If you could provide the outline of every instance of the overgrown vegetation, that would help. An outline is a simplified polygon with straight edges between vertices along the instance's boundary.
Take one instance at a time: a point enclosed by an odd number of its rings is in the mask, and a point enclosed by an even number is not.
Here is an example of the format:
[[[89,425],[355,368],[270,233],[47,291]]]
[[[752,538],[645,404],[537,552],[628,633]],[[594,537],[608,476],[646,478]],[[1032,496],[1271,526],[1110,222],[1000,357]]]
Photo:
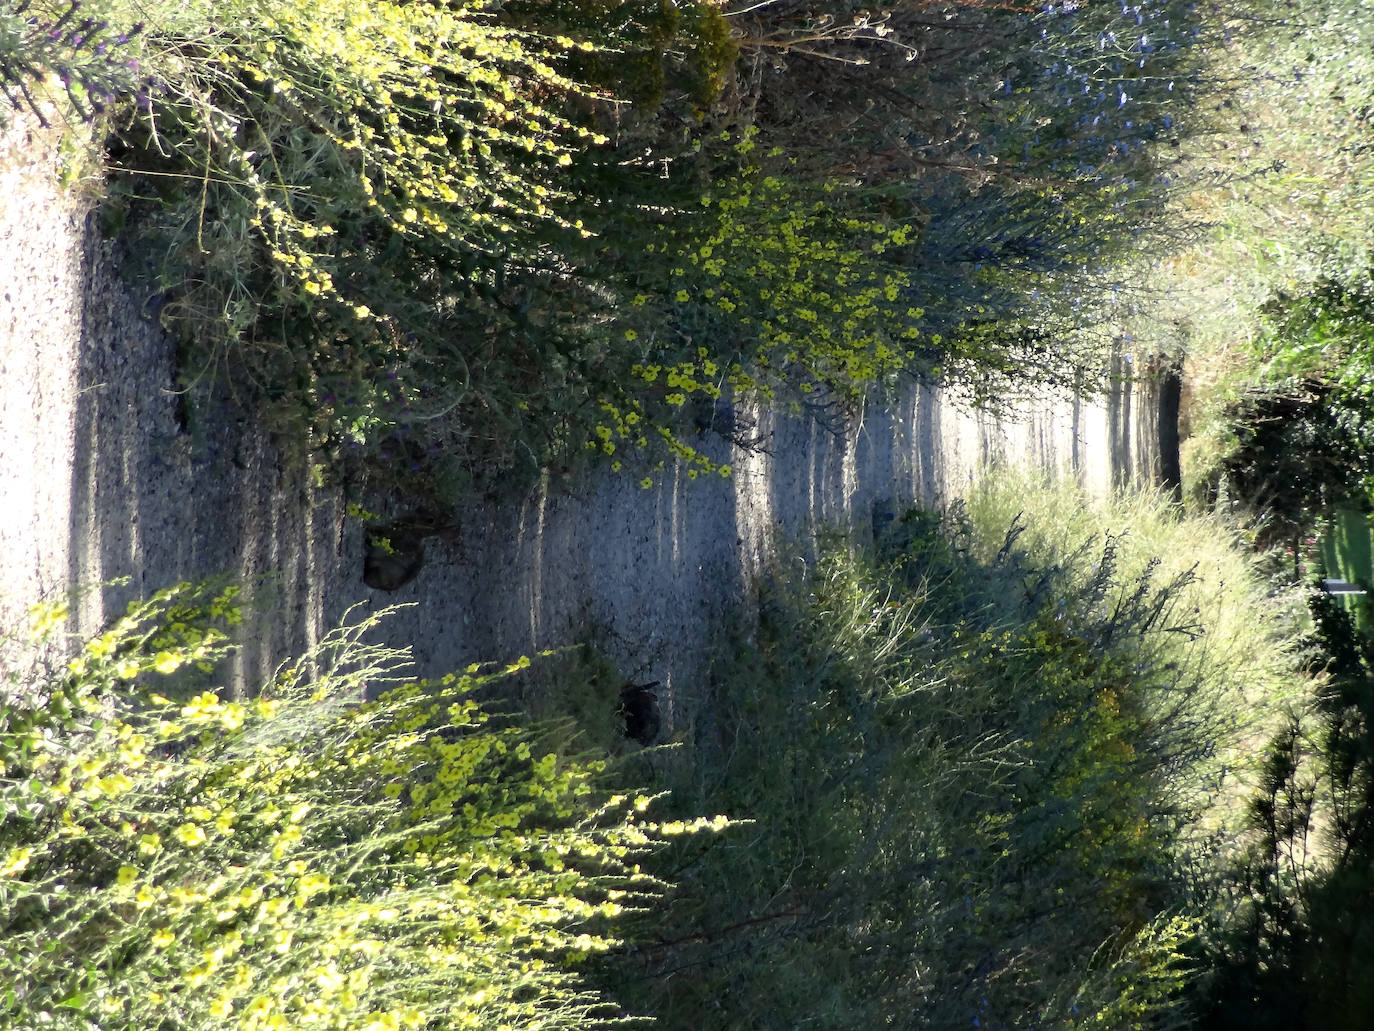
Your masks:
[[[56,92],[68,118],[91,118],[112,165],[105,224],[129,243],[162,302],[162,320],[186,340],[182,375],[189,390],[213,385],[264,411],[321,473],[360,472],[382,487],[440,501],[510,469],[532,471],[590,449],[645,472],[672,456],[704,472],[730,472],[691,441],[688,402],[757,393],[805,404],[840,402],[896,375],[945,376],[991,404],[1009,383],[1095,385],[1110,332],[1099,309],[1119,265],[1157,229],[1167,185],[1155,143],[1180,133],[1193,84],[1187,57],[1199,34],[1190,4],[1161,0],[1130,6],[904,2],[881,12],[842,0],[813,5],[561,1],[551,4],[321,3],[281,0],[227,4],[31,0],[0,12],[4,83],[17,103],[37,109]]]
[[[1216,230],[1202,245],[1178,255],[1167,278],[1173,290],[1167,316],[1190,355],[1191,385],[1189,471],[1195,501],[1226,499],[1265,519],[1260,543],[1294,546],[1309,560],[1320,526],[1339,509],[1368,510],[1371,455],[1367,418],[1370,372],[1369,249],[1374,173],[1368,141],[1371,104],[1369,58],[1374,26],[1368,11],[1318,3],[1282,9],[1244,3],[1218,5],[1227,34],[1210,56],[1209,77],[1234,88],[1216,91],[1214,132],[1193,142],[1197,159],[1220,169],[1212,189],[1195,191],[1185,203],[1215,223]]]
[[[1317,597],[1302,676],[1277,642],[1305,621],[1286,593],[1320,560],[1368,569],[1373,384],[1369,234],[1374,15],[1328,3],[941,2],[565,0],[454,5],[441,2],[25,0],[0,6],[0,82],[15,107],[85,135],[110,168],[100,216],[181,344],[190,415],[228,398],[267,422],[316,475],[365,486],[408,510],[371,544],[403,559],[463,493],[594,455],[648,484],[667,462],[729,476],[729,451],[697,445],[698,422],[751,447],[728,405],[745,397],[823,410],[905,377],[944,380],[990,406],[1044,384],[1095,390],[1110,351],[1187,351],[1192,358],[1193,508],[1242,509],[1250,544],[1289,549],[1273,587],[1256,579],[1230,523],[1150,499],[1095,507],[1077,493],[1003,479],[948,513],[908,512],[867,551],[850,539],[821,541],[803,578],[776,576],[690,719],[691,732],[648,795],[610,793],[601,759],[569,757],[567,727],[530,729],[477,704],[518,669],[405,684],[395,654],[363,643],[372,618],[339,631],[250,700],[224,697],[215,678],[237,610],[233,592],[175,587],[85,643],[51,637],[53,665],[7,679],[0,720],[2,1018],[17,1027],[598,1027],[641,1012],[670,1027],[1366,1027],[1369,1023],[1372,626]],[[748,820],[715,841],[674,840],[717,810]],[[642,816],[659,787],[673,788],[671,822]],[[587,689],[569,707],[587,719],[603,692]],[[62,612],[39,607],[35,632],[53,634]],[[588,739],[604,752],[610,725],[604,715]]]
[[[643,993],[641,1006],[669,1027],[1184,1027],[1191,1020],[1185,1001],[1205,912],[1213,832],[1241,824],[1245,794],[1230,781],[1258,734],[1250,699],[1273,694],[1286,664],[1279,642],[1283,623],[1261,582],[1210,520],[1179,520],[1164,500],[1096,509],[1075,492],[1007,482],[947,516],[913,510],[894,524],[869,554],[842,538],[823,540],[809,577],[772,582],[763,595],[756,638],[740,640],[736,662],[720,671],[696,724],[672,799],[687,812],[716,806],[753,821],[711,847],[677,847],[652,867],[683,890],[642,925],[639,945],[618,957],[611,980]]]
[[[1310,707],[1294,713],[1267,752],[1260,789],[1253,802],[1252,821],[1259,834],[1237,869],[1225,899],[1229,912],[1212,944],[1211,973],[1200,990],[1204,1026],[1218,1028],[1360,1028],[1374,1020],[1374,994],[1366,974],[1374,960],[1374,640],[1330,597],[1315,594],[1311,602],[1314,630],[1309,642],[1308,665],[1321,684]],[[1370,625],[1367,597],[1364,626]]]
[[[398,653],[364,643],[382,614],[341,628],[248,699],[213,691],[239,610],[235,588],[177,586],[156,596],[85,643],[63,640],[61,606],[36,607],[34,633],[50,645],[48,665],[6,678],[0,785],[7,814],[0,846],[0,929],[12,1026],[166,1028],[611,1026],[633,1012],[670,1027],[1030,1026],[1207,1027],[1278,999],[1297,1026],[1361,1027],[1360,960],[1367,947],[1369,645],[1330,603],[1316,602],[1309,690],[1282,644],[1299,623],[1217,518],[1186,517],[1164,496],[1093,505],[1076,490],[1002,476],[944,515],[914,509],[887,525],[870,549],[845,536],[822,537],[766,586],[706,691],[678,700],[678,752],[645,763],[570,756],[567,724],[532,729],[491,707],[528,661],[425,683],[405,682]],[[598,701],[573,691],[596,752],[612,752]],[[656,778],[638,794],[605,787],[631,767]],[[594,675],[592,661],[567,665],[570,676]]]
[[[363,642],[383,613],[341,627],[251,699],[235,700],[213,692],[229,626],[240,617],[234,594],[180,585],[143,602],[67,660],[61,605],[35,608],[35,629],[58,657],[47,670],[8,669],[0,721],[0,794],[6,814],[0,836],[0,1021],[4,1026],[127,1029],[320,1027],[362,1029],[602,1026],[619,1011],[577,972],[588,957],[614,947],[621,916],[655,896],[662,885],[640,871],[636,861],[665,838],[703,824],[655,824],[642,815],[652,800],[601,790],[599,763],[559,755],[548,733],[490,715],[474,697],[529,664],[418,683],[402,680],[404,655]]]
[[[1256,383],[1222,413],[1235,438],[1233,447],[1218,462],[1228,492],[1268,518],[1264,540],[1288,542],[1311,534],[1339,511],[1369,512],[1374,506],[1374,408],[1374,312],[1369,303],[1368,272],[1352,283],[1317,283],[1305,297],[1277,297],[1266,306],[1266,322],[1254,348],[1263,362]]]

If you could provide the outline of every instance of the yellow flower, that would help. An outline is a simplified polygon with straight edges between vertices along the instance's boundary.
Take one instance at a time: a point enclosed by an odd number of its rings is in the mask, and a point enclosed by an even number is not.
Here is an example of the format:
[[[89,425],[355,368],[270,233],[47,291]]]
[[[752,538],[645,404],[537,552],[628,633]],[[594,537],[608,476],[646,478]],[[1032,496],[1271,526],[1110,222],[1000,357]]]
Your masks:
[[[185,976],[186,985],[193,989],[197,989],[202,986],[213,971],[207,966],[200,966],[188,972]]]
[[[183,706],[180,713],[183,718],[192,719],[205,718],[218,712],[220,703],[217,695],[207,691],[191,699],[187,705]]]
[[[64,604],[41,603],[31,607],[29,611],[30,619],[30,633],[36,637],[44,636],[53,628],[66,620],[68,613],[68,606]]]
[[[273,1004],[266,996],[258,996],[249,1006],[245,1015],[252,1020],[260,1021],[267,1017],[272,1012]]]
[[[183,660],[181,656],[169,651],[161,651],[154,658],[154,669],[163,674],[170,674],[179,668],[182,664]]]
[[[345,976],[338,971],[335,965],[331,963],[326,967],[316,968],[316,982],[321,989],[328,992],[335,992],[342,988],[345,982]]]
[[[182,824],[175,832],[175,836],[185,845],[189,848],[195,848],[205,843],[207,837],[201,827],[193,823],[188,822]]]
[[[274,842],[272,853],[274,859],[282,859],[289,848],[299,842],[303,838],[299,827],[293,825],[285,828],[278,834]]]
[[[100,637],[90,641],[86,644],[85,649],[90,655],[99,658],[107,656],[113,653],[117,643],[116,635],[112,632],[108,632]]]
[[[307,900],[315,895],[327,892],[331,886],[330,878],[326,875],[318,874],[307,874],[301,878],[297,886],[297,894],[298,900]]]
[[[686,303],[690,298],[688,291],[684,289],[680,289],[676,294],[676,300],[680,303]]]
[[[115,666],[115,672],[118,677],[126,680],[131,679],[138,674],[140,667],[138,662],[131,658],[126,657],[119,660]]]
[[[133,787],[133,782],[129,777],[121,773],[115,773],[98,780],[95,785],[96,789],[102,794],[109,797],[116,797],[125,793]]]
[[[156,855],[162,849],[160,835],[156,833],[146,833],[141,836],[139,840],[139,849],[142,854],[149,855]]]
[[[151,944],[156,948],[161,949],[169,946],[175,941],[175,937],[167,928],[160,928],[151,935]]]
[[[226,704],[220,714],[221,725],[228,730],[236,730],[243,726],[246,711],[244,706],[238,703]]]
[[[0,877],[12,877],[22,872],[28,865],[34,850],[28,846],[21,846],[11,850],[4,864],[0,869]]]

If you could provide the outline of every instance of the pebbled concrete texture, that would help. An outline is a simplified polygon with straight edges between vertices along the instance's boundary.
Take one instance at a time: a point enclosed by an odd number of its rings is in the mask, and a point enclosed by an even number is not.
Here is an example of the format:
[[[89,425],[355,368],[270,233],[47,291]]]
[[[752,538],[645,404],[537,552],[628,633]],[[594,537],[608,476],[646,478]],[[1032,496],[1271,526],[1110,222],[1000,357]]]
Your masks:
[[[683,725],[690,685],[702,679],[713,636],[755,584],[779,535],[800,536],[822,523],[870,527],[875,504],[950,501],[992,462],[1028,464],[1074,476],[1096,492],[1158,476],[1154,405],[1126,379],[1102,404],[1057,397],[1025,405],[1013,421],[964,410],[941,391],[917,386],[834,429],[768,410],[754,413],[767,451],[718,453],[735,475],[689,482],[681,469],[650,490],[606,470],[578,483],[546,482],[521,496],[460,510],[454,538],[428,540],[426,565],[416,579],[391,595],[364,586],[362,528],[344,515],[340,498],[284,476],[266,433],[219,411],[194,435],[179,424],[173,374],[174,348],[149,309],[121,283],[118,250],[100,237],[87,203],[57,183],[55,137],[17,120],[0,138],[0,551],[0,630],[21,630],[33,601],[89,587],[73,607],[75,630],[92,632],[137,597],[175,582],[226,574],[267,582],[271,602],[245,633],[234,676],[249,691],[283,661],[315,643],[355,603],[370,609],[407,602],[382,631],[389,642],[409,646],[423,675],[567,644],[592,632],[631,679],[659,681],[668,727]],[[122,576],[127,585],[99,587]]]

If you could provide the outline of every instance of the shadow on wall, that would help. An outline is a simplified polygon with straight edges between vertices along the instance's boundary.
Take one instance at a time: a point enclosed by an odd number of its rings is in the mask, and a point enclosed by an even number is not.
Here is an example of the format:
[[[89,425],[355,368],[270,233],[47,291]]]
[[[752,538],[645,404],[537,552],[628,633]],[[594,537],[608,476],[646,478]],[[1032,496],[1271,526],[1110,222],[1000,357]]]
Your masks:
[[[0,618],[16,624],[38,596],[127,576],[128,584],[93,592],[75,610],[79,631],[92,631],[129,603],[171,583],[227,574],[245,579],[270,601],[244,636],[237,677],[249,688],[321,637],[355,603],[372,608],[412,602],[383,627],[388,643],[410,646],[422,676],[564,645],[597,633],[612,660],[638,678],[657,680],[665,738],[686,719],[679,707],[702,676],[721,622],[736,617],[778,533],[805,534],[817,521],[869,528],[877,502],[944,502],[961,492],[987,459],[1029,463],[1077,475],[1092,487],[1099,472],[1112,482],[1153,477],[1154,427],[1143,427],[1128,384],[1103,408],[1064,399],[1035,406],[1014,424],[962,412],[939,391],[916,385],[833,426],[769,411],[749,414],[768,450],[746,451],[710,434],[701,443],[735,475],[688,480],[685,470],[671,470],[649,491],[634,478],[601,470],[578,484],[549,480],[501,501],[475,501],[453,511],[452,532],[426,538],[419,573],[389,593],[364,584],[364,527],[345,519],[339,497],[282,474],[269,436],[225,405],[187,406],[177,390],[174,346],[156,323],[157,303],[135,300],[117,276],[118,252],[99,238],[91,218],[51,180],[51,162],[38,153],[25,174],[0,181],[0,327],[6,335],[0,357],[3,509],[0,546],[11,561],[0,573]]]
[[[341,507],[335,499],[281,477],[273,443],[226,404],[189,405],[177,382],[174,344],[156,323],[157,299],[139,304],[118,277],[119,254],[87,220],[81,240],[85,289],[73,354],[76,382],[67,520],[67,581],[74,584],[97,584],[128,577],[128,583],[104,588],[97,607],[82,612],[90,628],[122,612],[129,602],[175,582],[228,574],[254,586],[265,604],[258,611],[268,614],[245,634],[237,674],[247,684],[269,676],[283,656],[310,646],[341,610],[328,604],[332,583],[342,575]]]
[[[41,306],[7,309],[6,381],[40,402],[4,408],[5,469],[0,476],[6,497],[35,497],[5,528],[5,547],[20,559],[4,573],[5,620],[18,626],[30,601],[76,586],[128,581],[86,593],[73,611],[76,631],[89,633],[124,611],[129,601],[175,582],[229,574],[252,585],[264,601],[255,625],[245,630],[236,678],[248,689],[272,674],[278,663],[310,647],[356,603],[372,608],[412,602],[384,626],[388,641],[413,648],[420,674],[435,674],[476,661],[502,660],[583,639],[589,627],[606,632],[617,661],[659,677],[669,703],[672,682],[701,660],[707,624],[742,596],[734,483],[717,479],[689,485],[681,470],[648,492],[630,478],[601,473],[580,486],[548,482],[502,501],[473,503],[454,512],[453,533],[427,539],[423,568],[395,592],[373,590],[364,581],[364,528],[344,516],[339,497],[282,474],[271,439],[227,405],[187,406],[177,387],[174,344],[157,325],[157,302],[139,303],[118,277],[119,252],[99,237],[92,220],[79,211],[45,227],[46,248],[29,249],[32,227],[16,245],[34,266],[31,298],[66,291],[61,319]],[[69,266],[54,276],[53,249],[69,255]],[[43,196],[50,207],[65,203],[53,187]],[[27,333],[41,319],[44,333]]]

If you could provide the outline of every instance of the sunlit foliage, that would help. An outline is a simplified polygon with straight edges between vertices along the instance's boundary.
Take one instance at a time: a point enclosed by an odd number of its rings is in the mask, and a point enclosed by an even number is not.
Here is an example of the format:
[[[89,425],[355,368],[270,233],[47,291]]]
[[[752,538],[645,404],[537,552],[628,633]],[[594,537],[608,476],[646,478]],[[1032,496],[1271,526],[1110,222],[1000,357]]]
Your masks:
[[[407,1028],[592,1027],[615,1010],[579,978],[576,963],[613,946],[616,917],[659,890],[636,863],[657,841],[704,824],[649,822],[647,796],[611,795],[594,787],[600,766],[563,758],[542,735],[488,715],[472,695],[529,664],[417,683],[400,680],[403,654],[363,643],[381,615],[342,626],[250,700],[212,690],[226,647],[224,629],[239,617],[233,587],[219,593],[180,585],[139,604],[60,666],[14,673],[0,720],[0,801],[6,814],[0,837],[0,1019],[8,1026],[126,1029],[323,1027],[364,1031]],[[63,626],[63,606],[35,608],[35,633],[50,640]]]

